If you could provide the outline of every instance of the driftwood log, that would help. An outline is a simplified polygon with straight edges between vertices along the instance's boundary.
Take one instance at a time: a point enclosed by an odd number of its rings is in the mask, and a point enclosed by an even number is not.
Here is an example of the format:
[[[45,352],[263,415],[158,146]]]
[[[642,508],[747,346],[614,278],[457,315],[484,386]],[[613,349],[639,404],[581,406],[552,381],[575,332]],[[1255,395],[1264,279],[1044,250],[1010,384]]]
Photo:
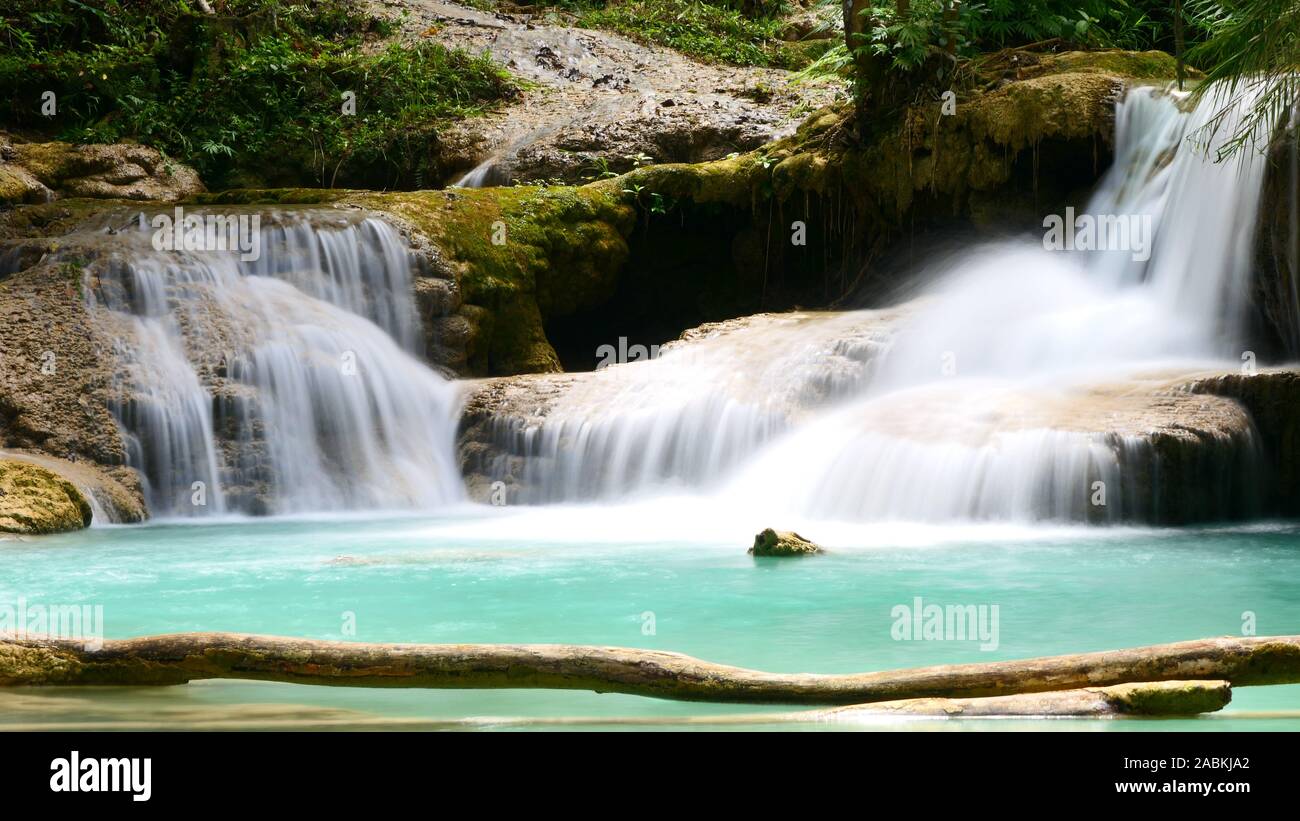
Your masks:
[[[609,716],[576,718],[534,717],[490,720],[495,723],[529,726],[658,726],[701,725],[709,726],[760,725],[809,722],[824,723],[873,723],[883,718],[1036,718],[1165,717],[1191,716],[1220,710],[1231,702],[1231,686],[1227,681],[1164,681],[979,698],[918,698],[791,712],[655,717],[638,716],[628,717]],[[469,726],[483,726],[484,719],[473,719]]]
[[[89,692],[80,698],[39,689],[0,691],[0,731],[95,731],[224,730],[244,731],[259,730],[405,730],[436,731],[512,727],[633,728],[702,726],[712,728],[810,723],[829,724],[878,724],[883,721],[1000,718],[1056,718],[1165,717],[1188,716],[1220,709],[1230,701],[1231,691],[1227,682],[1199,681],[1191,682],[1158,682],[976,699],[917,699],[842,707],[790,711],[692,715],[576,716],[478,716],[451,718],[379,715],[320,705],[297,705],[287,702],[230,705],[212,704],[178,706],[102,699]]]
[[[223,633],[192,633],[109,641],[93,651],[69,640],[0,638],[0,685],[173,685],[201,679],[240,679],[343,686],[419,688],[538,688],[587,690],[696,701],[843,705],[916,698],[975,698],[1157,681],[1222,680],[1235,686],[1300,682],[1300,636],[1206,639],[1130,649],[1012,661],[940,666],[858,674],[789,674],[761,672],[706,662],[682,654],[640,649],[567,645],[470,645],[367,644]]]
[[[1231,702],[1231,685],[1226,681],[1161,681],[980,698],[924,698],[872,703],[812,711],[802,714],[805,720],[850,721],[890,715],[925,717],[1090,717],[1128,715],[1147,716],[1183,716],[1218,711]]]

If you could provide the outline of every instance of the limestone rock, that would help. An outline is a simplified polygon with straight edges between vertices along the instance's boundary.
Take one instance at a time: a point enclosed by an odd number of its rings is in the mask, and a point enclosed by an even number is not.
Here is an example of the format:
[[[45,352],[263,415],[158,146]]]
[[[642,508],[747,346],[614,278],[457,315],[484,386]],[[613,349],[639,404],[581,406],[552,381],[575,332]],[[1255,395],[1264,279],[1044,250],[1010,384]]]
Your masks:
[[[817,554],[823,552],[822,548],[794,532],[788,531],[776,531],[768,527],[755,536],[753,545],[748,552],[757,557],[797,556]]]
[[[47,534],[80,529],[89,526],[93,518],[90,503],[73,484],[50,470],[29,463],[0,458],[0,531],[24,534]]]
[[[828,104],[836,94],[831,87],[791,87],[787,70],[699,63],[669,48],[644,44],[608,31],[571,28],[540,16],[516,17],[437,0],[423,0],[401,6],[400,38],[420,41],[429,40],[486,54],[529,83],[515,102],[485,116],[457,123],[440,136],[439,168],[449,172],[447,182],[454,182],[472,170],[481,170],[488,184],[559,179],[572,183],[626,171],[643,162],[702,162],[753,149],[792,132],[800,106]],[[824,11],[829,20],[839,16],[837,9]],[[808,31],[818,24],[809,11]]]
[[[17,142],[0,132],[0,157],[5,161],[0,167],[0,203],[8,204],[45,202],[62,197],[141,200],[171,202],[190,197],[205,190],[197,173],[184,164],[165,158],[155,149],[135,144],[99,144],[77,145],[61,142]]]

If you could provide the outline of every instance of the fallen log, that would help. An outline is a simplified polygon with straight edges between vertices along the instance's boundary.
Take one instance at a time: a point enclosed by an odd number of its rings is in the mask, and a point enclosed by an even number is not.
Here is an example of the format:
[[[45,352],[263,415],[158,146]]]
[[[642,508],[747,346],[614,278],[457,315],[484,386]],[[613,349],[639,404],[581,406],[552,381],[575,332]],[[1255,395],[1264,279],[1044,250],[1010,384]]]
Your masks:
[[[696,701],[843,705],[914,698],[975,698],[1169,680],[1223,680],[1235,686],[1300,682],[1300,636],[1205,639],[1139,648],[1021,660],[838,675],[766,673],[702,661],[682,654],[640,649],[570,645],[472,645],[367,644],[223,633],[189,633],[110,641],[93,650],[69,640],[0,637],[0,685],[174,685],[202,679],[242,679],[342,686],[421,688],[540,688],[587,690]]]
[[[804,720],[849,721],[892,715],[919,717],[1093,717],[1128,715],[1145,716],[1184,716],[1219,711],[1231,701],[1231,685],[1226,681],[1162,681],[979,698],[923,698],[861,704],[802,713]]]
[[[898,718],[928,720],[1000,718],[1092,718],[1189,716],[1218,710],[1230,702],[1232,692],[1227,682],[1198,681],[1194,682],[1158,682],[976,699],[917,699],[839,707],[783,711],[692,715],[510,716],[475,716],[436,719],[411,716],[388,716],[340,708],[279,702],[272,704],[168,704],[132,699],[125,702],[98,698],[89,692],[82,699],[35,689],[0,691],[0,732],[27,731],[155,731],[182,728],[193,730],[366,730],[393,729],[431,731],[493,727],[605,727],[764,726],[794,723],[877,723]],[[1278,713],[1237,714],[1233,718],[1248,716],[1282,717]]]

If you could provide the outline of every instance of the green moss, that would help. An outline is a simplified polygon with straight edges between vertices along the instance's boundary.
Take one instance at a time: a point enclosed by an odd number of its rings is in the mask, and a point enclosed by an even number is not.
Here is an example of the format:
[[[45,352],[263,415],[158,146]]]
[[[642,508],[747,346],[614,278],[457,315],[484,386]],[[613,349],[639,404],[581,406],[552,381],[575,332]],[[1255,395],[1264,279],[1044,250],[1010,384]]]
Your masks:
[[[1176,60],[1172,55],[1158,50],[1143,51],[1103,50],[1099,51],[1076,51],[1044,56],[1040,64],[1043,71],[1055,73],[1068,72],[1097,72],[1137,80],[1173,80],[1176,76]],[[1189,67],[1188,74],[1193,77],[1199,77],[1201,72]]]
[[[491,312],[490,321],[479,326],[487,341],[482,353],[491,374],[559,371],[559,361],[542,328],[546,321],[599,306],[613,294],[619,271],[628,254],[626,239],[635,218],[631,207],[604,185],[577,187],[515,187],[359,195],[352,201],[395,214],[429,236],[457,269],[465,302]]]
[[[1220,710],[1231,701],[1231,690],[1228,682],[1196,681],[1181,682],[1161,682],[1149,684],[1136,684],[1107,688],[1107,699],[1119,711],[1126,714],[1153,716],[1193,715]]]
[[[4,167],[0,167],[0,204],[22,203],[32,189],[28,179]]]
[[[676,200],[690,200],[699,204],[712,203],[746,206],[751,203],[755,187],[767,178],[767,170],[764,166],[765,155],[760,150],[711,162],[695,164],[668,164],[642,167],[616,179],[594,183],[611,192],[621,192],[632,204],[652,193]],[[766,158],[770,165],[774,158]]]
[[[293,188],[280,189],[232,189],[216,193],[200,194],[193,199],[194,203],[214,205],[263,205],[286,204],[309,204],[313,205],[330,204],[341,201],[356,192],[343,189]]]

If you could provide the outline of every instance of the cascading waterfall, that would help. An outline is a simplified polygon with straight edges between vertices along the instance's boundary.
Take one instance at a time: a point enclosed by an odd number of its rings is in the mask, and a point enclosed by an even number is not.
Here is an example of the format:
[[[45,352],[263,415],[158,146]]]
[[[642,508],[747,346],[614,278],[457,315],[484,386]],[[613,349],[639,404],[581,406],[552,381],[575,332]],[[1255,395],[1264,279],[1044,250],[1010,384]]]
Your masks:
[[[1044,242],[1006,242],[972,251],[896,319],[851,387],[792,404],[767,402],[763,385],[772,372],[793,383],[833,359],[825,354],[862,313],[803,320],[799,333],[812,342],[803,363],[772,355],[758,362],[746,355],[755,338],[727,335],[701,356],[666,355],[656,362],[620,365],[539,420],[515,423],[508,435],[526,442],[533,498],[575,501],[680,484],[721,486],[722,499],[753,508],[844,520],[1042,519],[1117,520],[1127,515],[1136,485],[1129,465],[1156,460],[1141,431],[1114,432],[1097,423],[1115,409],[1090,386],[1123,382],[1151,369],[1236,364],[1248,283],[1249,253],[1265,165],[1248,157],[1214,163],[1215,151],[1238,122],[1230,115],[1216,133],[1205,127],[1223,103],[1210,94],[1190,113],[1180,110],[1178,95],[1136,88],[1118,106],[1115,163],[1084,212],[1125,242],[1121,249],[1050,252]],[[1253,443],[1226,439],[1209,450],[1253,452]],[[1104,509],[1089,501],[1097,482],[1114,491]],[[1144,481],[1157,482],[1159,472],[1148,467]]]
[[[674,485],[707,485],[785,431],[803,412],[856,393],[865,383],[873,361],[885,344],[878,328],[889,312],[858,312],[837,316],[800,314],[756,316],[719,328],[712,337],[669,348],[654,360],[631,366],[615,366],[597,372],[592,380],[561,397],[540,425],[507,417],[496,432],[499,440],[522,441],[524,502],[547,502],[604,497]]]
[[[463,490],[452,457],[456,402],[453,387],[418,360],[423,339],[410,281],[411,259],[402,238],[384,221],[362,215],[307,211],[274,213],[258,235],[260,254],[246,260],[236,251],[155,250],[149,216],[141,214],[115,236],[111,252],[97,263],[90,297],[94,314],[109,325],[116,340],[117,416],[128,438],[129,460],[146,477],[148,502],[155,516],[232,512],[286,512],[427,507],[459,498]]]

